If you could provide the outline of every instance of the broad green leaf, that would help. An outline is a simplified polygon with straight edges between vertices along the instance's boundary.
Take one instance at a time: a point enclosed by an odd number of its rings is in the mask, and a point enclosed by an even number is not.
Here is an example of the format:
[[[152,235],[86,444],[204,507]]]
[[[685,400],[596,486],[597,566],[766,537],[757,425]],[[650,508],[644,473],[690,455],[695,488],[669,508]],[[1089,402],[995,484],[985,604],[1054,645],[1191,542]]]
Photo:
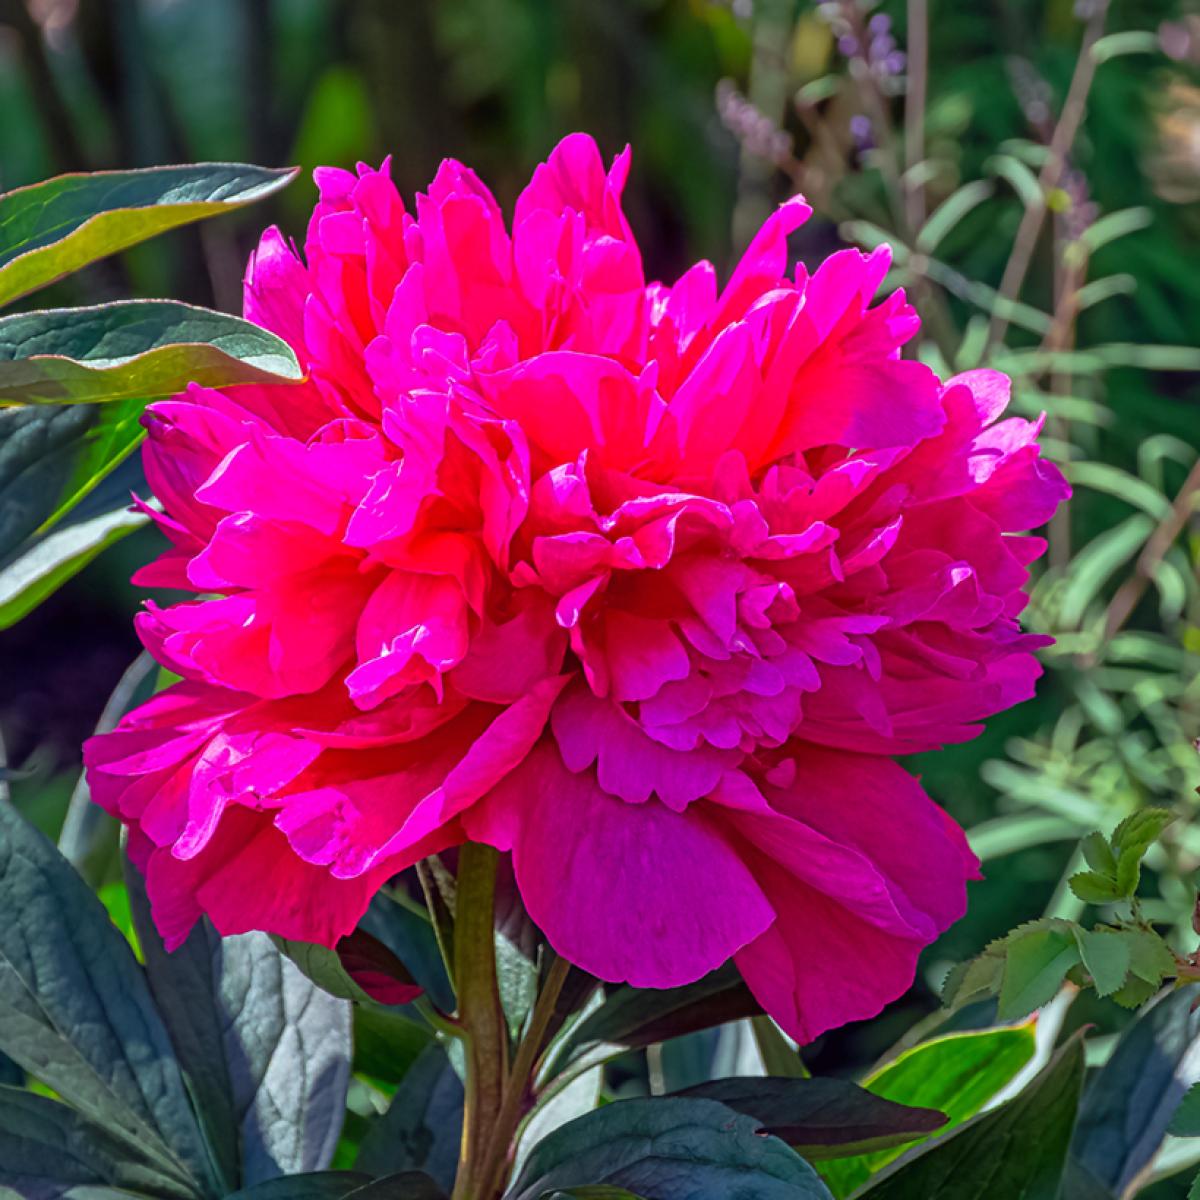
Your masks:
[[[584,1185],[611,1185],[660,1200],[691,1200],[696,1197],[753,1197],[757,1200],[829,1200],[830,1194],[811,1167],[780,1140],[763,1134],[758,1122],[713,1101],[672,1097],[618,1101],[561,1126],[534,1148],[507,1200],[540,1200],[544,1194]]]
[[[556,1191],[548,1196],[548,1200],[643,1200],[626,1189],[601,1185],[596,1186],[582,1186]]]
[[[659,990],[639,989],[627,986],[612,989],[602,1004],[571,1032],[556,1056],[554,1070],[560,1069],[590,1046],[603,1043],[628,1047],[642,1047],[677,1036],[759,1014],[761,1009],[734,968],[728,965],[691,984],[678,988]]]
[[[110,546],[147,523],[148,518],[143,512],[124,508],[89,519],[63,526],[37,541],[12,561],[0,568],[0,630],[8,628],[25,616]]]
[[[1006,944],[1004,973],[1000,990],[998,1016],[1004,1021],[1020,1019],[1050,1001],[1058,991],[1071,967],[1079,961],[1080,954],[1070,928],[1064,922],[1045,928],[1031,928],[1012,935]]]
[[[100,259],[175,227],[226,212],[268,196],[293,181],[298,169],[270,169],[240,164],[210,163],[134,170],[65,175],[0,195],[0,306]]]
[[[95,419],[82,438],[68,478],[54,509],[41,523],[37,532],[43,532],[57,523],[89,494],[139,447],[146,434],[140,419],[147,403],[139,398],[94,406]],[[29,411],[50,416],[58,409],[36,408]]]
[[[1072,1160],[1116,1195],[1121,1196],[1156,1154],[1189,1088],[1200,1079],[1200,1012],[1192,1011],[1198,992],[1195,986],[1166,994],[1123,1031],[1109,1060],[1088,1083],[1071,1146]]]
[[[446,1193],[424,1172],[406,1171],[377,1179],[348,1193],[345,1200],[447,1200]]]
[[[0,561],[7,560],[32,536],[57,506],[80,456],[90,430],[95,427],[100,409],[86,405],[61,408],[0,408]]]
[[[942,1136],[888,1167],[862,1194],[872,1200],[1011,1200],[1058,1200],[1084,1073],[1083,1039],[1075,1036],[1014,1099]]]
[[[145,958],[150,986],[180,1061],[226,1188],[259,1183],[283,1173],[320,1170],[331,1161],[343,1121],[351,1051],[349,1005],[322,992],[276,950],[265,933],[251,933],[222,939],[203,917],[181,947],[168,954],[154,925],[140,874],[127,864],[126,875],[132,913]]]
[[[1168,1126],[1167,1132],[1175,1136],[1191,1138],[1200,1137],[1200,1084],[1193,1084],[1184,1096]]]
[[[1124,984],[1131,967],[1131,945],[1124,932],[1100,930],[1089,931],[1077,927],[1074,932],[1083,967],[1091,976],[1098,996],[1108,996],[1115,992]]]
[[[398,1087],[386,1112],[374,1120],[361,1144],[355,1164],[356,1169],[375,1175],[414,1169],[424,1171],[448,1192],[454,1187],[463,1117],[464,1093],[463,1085],[443,1048],[435,1043],[423,1051]]]
[[[872,1093],[904,1105],[940,1111],[947,1117],[944,1128],[933,1135],[938,1138],[977,1114],[996,1095],[1030,1062],[1036,1050],[1036,1038],[1032,1022],[1010,1027],[950,1034],[919,1044],[867,1077],[862,1085]],[[821,1172],[837,1197],[846,1197],[871,1176],[899,1156],[902,1150],[885,1150],[875,1153],[824,1164]]]
[[[353,1011],[354,1071],[390,1085],[398,1084],[405,1077],[417,1058],[435,1039],[428,1024],[411,1019],[400,1009],[393,1009],[372,1005],[355,1005]]]
[[[0,800],[0,939],[0,1049],[87,1118],[188,1190],[213,1183],[208,1155],[187,1096],[183,1075],[143,974],[126,940],[109,920],[103,905],[52,845],[20,817],[8,802]]]
[[[9,1186],[20,1196],[46,1196],[63,1194],[60,1189],[109,1186],[137,1194],[192,1200],[196,1193],[131,1151],[129,1147],[60,1102],[14,1087],[0,1086],[0,1191]]]
[[[766,1132],[785,1141],[810,1161],[863,1154],[910,1143],[945,1126],[947,1118],[943,1112],[897,1104],[846,1080],[830,1078],[803,1079],[748,1077],[715,1080],[674,1094],[679,1096],[715,1100],[758,1121]]]
[[[322,1171],[277,1178],[240,1190],[227,1196],[224,1200],[339,1200],[374,1182],[368,1174],[354,1171]]]
[[[181,392],[190,382],[216,388],[245,383],[274,384],[299,381],[303,374],[290,347],[279,337],[242,319],[169,300],[131,300],[88,308],[43,310],[0,318],[0,405],[83,403],[159,398]]]

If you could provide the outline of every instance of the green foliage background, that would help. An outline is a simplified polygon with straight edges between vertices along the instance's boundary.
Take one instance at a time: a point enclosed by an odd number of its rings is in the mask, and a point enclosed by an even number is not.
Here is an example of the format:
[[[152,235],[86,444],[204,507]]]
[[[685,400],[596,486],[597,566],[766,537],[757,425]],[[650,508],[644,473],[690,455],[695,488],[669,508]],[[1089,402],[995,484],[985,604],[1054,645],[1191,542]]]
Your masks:
[[[61,172],[212,159],[311,167],[392,157],[393,174],[406,195],[423,186],[445,154],[468,161],[509,205],[532,167],[565,132],[585,128],[611,153],[631,142],[635,154],[627,205],[653,274],[670,279],[701,255],[726,269],[755,220],[795,189],[806,190],[818,210],[794,246],[810,262],[842,244],[887,239],[932,248],[936,271],[900,253],[892,282],[912,287],[921,310],[944,324],[922,352],[943,367],[974,365],[1039,163],[1037,149],[1064,103],[1089,5],[1065,0],[930,0],[926,212],[980,179],[979,201],[919,233],[899,227],[887,193],[889,145],[856,146],[851,127],[864,96],[828,25],[806,0],[102,0],[0,0],[0,192]],[[1114,0],[1106,31],[1128,36],[1098,68],[1083,123],[1020,297],[1027,305],[991,358],[1016,376],[1019,409],[1048,412],[1047,445],[1077,486],[1070,514],[1051,533],[1051,554],[1035,586],[1029,624],[1059,636],[1039,698],[993,721],[983,738],[917,763],[929,790],[970,830],[987,863],[967,918],[931,951],[915,992],[867,1030],[843,1030],[818,1045],[812,1061],[825,1072],[864,1065],[929,1009],[945,967],[1031,917],[1082,917],[1085,908],[1066,886],[1077,838],[1151,804],[1195,816],[1200,724],[1200,523],[1183,494],[1175,533],[1149,562],[1145,550],[1185,489],[1200,449],[1200,11],[1192,0]],[[137,648],[129,624],[140,598],[124,581],[155,549],[148,531],[120,542],[41,609],[0,636],[0,725],[14,766],[13,797],[46,831],[57,833],[78,770],[78,747]],[[241,271],[259,228],[273,220],[300,239],[313,192],[302,181],[254,210],[176,232],[93,268],[38,298],[68,305],[156,293],[237,312]],[[1190,922],[1200,831],[1183,819],[1149,856],[1147,917],[1174,928],[1177,948],[1195,948]],[[1037,357],[1072,243],[1085,245],[1089,305],[1070,317],[1055,348]],[[766,162],[729,100],[748,94],[786,137]],[[1122,1019],[1113,1005],[1077,1005],[1071,1017],[1114,1033]],[[140,484],[134,459],[103,486],[110,498]],[[882,99],[900,136],[902,100],[885,79]],[[904,46],[906,4],[880,4]],[[1129,215],[1121,237],[1104,221],[1117,212]]]

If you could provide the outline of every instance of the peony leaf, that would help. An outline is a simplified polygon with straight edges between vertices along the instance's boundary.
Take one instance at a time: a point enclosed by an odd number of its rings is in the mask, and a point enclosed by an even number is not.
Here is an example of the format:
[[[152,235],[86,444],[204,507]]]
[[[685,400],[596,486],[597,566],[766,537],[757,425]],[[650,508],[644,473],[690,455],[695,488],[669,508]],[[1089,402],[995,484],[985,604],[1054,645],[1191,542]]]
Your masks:
[[[127,1146],[62,1103],[19,1088],[0,1086],[0,1192],[24,1197],[86,1195],[87,1200],[114,1200],[134,1194],[190,1200],[197,1194],[174,1178],[131,1154]]]
[[[374,1175],[416,1169],[424,1171],[448,1192],[454,1187],[463,1119],[464,1087],[441,1045],[433,1044],[421,1053],[397,1088],[386,1112],[373,1120],[360,1146],[354,1167]]]
[[[352,1200],[446,1200],[444,1192],[428,1176],[418,1172],[406,1172],[377,1179],[359,1171],[323,1171],[281,1177],[229,1194],[224,1200]]]
[[[88,308],[43,310],[0,318],[0,405],[84,403],[159,398],[175,394],[191,383],[217,388],[242,383],[276,384],[299,381],[303,374],[289,345],[275,335],[240,318],[176,302],[132,300]]]
[[[320,990],[278,952],[264,933],[252,933],[221,939],[203,917],[181,947],[168,954],[153,923],[141,876],[127,863],[126,877],[131,907],[151,988],[188,1081],[226,1190],[267,1180],[282,1173],[317,1170],[329,1164],[341,1129],[350,1069],[350,1006]]]
[[[930,1108],[911,1107],[893,1102],[846,1080],[830,1078],[744,1078],[718,1079],[674,1094],[680,1096],[715,1100],[760,1122],[765,1132],[786,1141],[809,1161],[858,1155],[902,1145],[935,1132],[946,1124],[946,1114]]]
[[[336,950],[324,946],[294,941],[271,935],[273,942],[311,980],[330,995],[362,1004],[402,1004],[411,1001],[421,992],[400,960],[379,940],[359,929],[339,942]]]
[[[8,559],[30,538],[52,512],[65,492],[74,469],[101,409],[89,406],[59,408],[0,408],[0,560]]]
[[[1200,1137],[1200,1084],[1193,1084],[1184,1096],[1168,1126],[1167,1132],[1174,1136],[1190,1138]]]
[[[586,1185],[610,1185],[661,1200],[742,1195],[761,1200],[829,1200],[830,1194],[808,1163],[781,1141],[764,1134],[758,1122],[711,1100],[670,1097],[616,1101],[562,1126],[535,1147],[506,1200],[540,1200],[545,1194]]]
[[[426,1023],[416,1021],[405,1015],[403,1010],[393,1010],[374,1005],[359,1004],[353,1007],[354,1071],[373,1077],[384,1084],[394,1086],[403,1080],[419,1056],[434,1040],[433,1032]]]
[[[1085,1071],[1082,1038],[1072,1038],[1015,1098],[892,1164],[861,1194],[871,1200],[1027,1200],[1053,1200],[1058,1196]]]
[[[370,1176],[360,1172],[348,1171],[322,1171],[276,1178],[231,1194],[224,1200],[341,1200],[358,1189],[367,1186],[373,1182]]]
[[[948,1034],[917,1045],[866,1078],[863,1085],[869,1092],[905,1105],[942,1111],[947,1119],[945,1126],[932,1135],[938,1138],[975,1115],[1031,1061],[1037,1047],[1033,1022],[1010,1027]],[[872,1175],[897,1158],[902,1150],[894,1149],[822,1164],[822,1173],[837,1197],[845,1197],[858,1188]]]
[[[455,1007],[454,993],[449,980],[430,918],[424,910],[416,912],[393,898],[385,891],[380,891],[374,898],[360,923],[361,928],[384,944],[400,962],[438,1007],[447,1012]]]
[[[1117,1195],[1123,1195],[1155,1156],[1189,1088],[1200,1079],[1200,1012],[1192,1011],[1198,992],[1193,986],[1163,996],[1123,1031],[1108,1061],[1088,1084],[1070,1150],[1076,1165]]]
[[[9,628],[85,567],[107,548],[147,523],[148,518],[143,512],[123,508],[67,525],[34,542],[14,559],[0,567],[0,630]]]
[[[44,836],[25,822],[6,800],[0,799],[0,909],[6,916],[0,924],[0,1049],[125,1148],[127,1153],[174,1181],[173,1187],[185,1193],[216,1189],[205,1142],[189,1102],[183,1074],[142,972],[126,940],[110,921],[101,902]]]
[[[652,990],[622,986],[610,990],[603,1003],[571,1031],[555,1057],[551,1073],[556,1073],[590,1047],[601,1043],[636,1048],[761,1013],[761,1009],[732,965],[728,965],[689,985],[672,989]]]
[[[271,169],[241,164],[209,163],[191,165],[64,175],[0,195],[0,306],[93,262],[178,226],[231,211],[276,192],[294,180],[298,169]]]

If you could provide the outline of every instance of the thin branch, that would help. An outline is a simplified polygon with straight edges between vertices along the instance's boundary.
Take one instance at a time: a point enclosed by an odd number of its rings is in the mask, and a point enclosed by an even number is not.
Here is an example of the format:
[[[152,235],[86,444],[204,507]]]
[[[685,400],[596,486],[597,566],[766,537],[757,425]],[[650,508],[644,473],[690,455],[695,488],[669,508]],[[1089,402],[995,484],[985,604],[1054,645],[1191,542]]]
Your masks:
[[[1200,459],[1191,470],[1168,512],[1148,539],[1137,561],[1133,575],[1126,579],[1114,595],[1106,613],[1103,638],[1106,644],[1129,620],[1171,547],[1182,532],[1195,508],[1195,501],[1200,492]]]
[[[928,0],[908,0],[907,61],[907,87],[904,116],[906,169],[904,176],[906,219],[910,229],[917,232],[925,221],[925,202],[924,185],[914,169],[924,160],[924,132],[928,81],[929,21]]]
[[[1050,142],[1049,151],[1038,178],[1040,201],[1025,208],[1014,242],[1013,249],[1005,268],[999,291],[1000,299],[1011,302],[1017,299],[1029,269],[1046,212],[1046,197],[1058,186],[1070,152],[1086,111],[1086,103],[1098,64],[1092,49],[1103,34],[1109,0],[1096,0],[1088,20],[1063,109]],[[1001,342],[1008,327],[1007,306],[1000,306],[994,313],[989,326],[985,355]]]

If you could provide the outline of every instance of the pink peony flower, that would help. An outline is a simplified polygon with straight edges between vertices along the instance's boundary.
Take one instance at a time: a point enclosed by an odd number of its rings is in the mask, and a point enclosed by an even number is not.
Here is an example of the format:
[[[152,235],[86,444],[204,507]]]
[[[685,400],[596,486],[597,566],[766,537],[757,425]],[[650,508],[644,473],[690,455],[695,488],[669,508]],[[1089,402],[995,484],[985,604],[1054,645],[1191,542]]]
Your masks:
[[[93,796],[126,824],[164,937],[178,945],[202,912],[226,935],[254,928],[331,945],[354,928],[376,889],[419,858],[472,838],[509,852],[525,906],[560,954],[603,979],[656,988],[686,984],[733,957],[762,1005],[801,1043],[842,1022],[870,1016],[910,986],[919,952],[961,914],[977,865],[961,832],[893,757],[973,737],[986,717],[1032,695],[1041,638],[1019,632],[1026,569],[1045,543],[1017,534],[1044,523],[1069,491],[1057,469],[1039,459],[1037,423],[1002,418],[1009,386],[996,372],[974,371],[945,382],[898,352],[919,324],[901,292],[872,307],[889,255],[848,250],[787,276],[787,237],[810,213],[797,199],[770,217],[723,288],[703,261],[672,286],[647,282],[621,203],[628,151],[606,171],[591,139],[576,134],[559,145],[517,201],[511,234],[492,195],[468,168],[449,160],[409,213],[384,170],[323,170],[303,258],[274,229],[265,235],[246,272],[245,315],[287,338],[309,370],[302,386],[199,389],[149,409],[145,465],[172,548],[136,578],[199,597],[139,615],[138,632],[158,660],[184,678],[85,748]]]

